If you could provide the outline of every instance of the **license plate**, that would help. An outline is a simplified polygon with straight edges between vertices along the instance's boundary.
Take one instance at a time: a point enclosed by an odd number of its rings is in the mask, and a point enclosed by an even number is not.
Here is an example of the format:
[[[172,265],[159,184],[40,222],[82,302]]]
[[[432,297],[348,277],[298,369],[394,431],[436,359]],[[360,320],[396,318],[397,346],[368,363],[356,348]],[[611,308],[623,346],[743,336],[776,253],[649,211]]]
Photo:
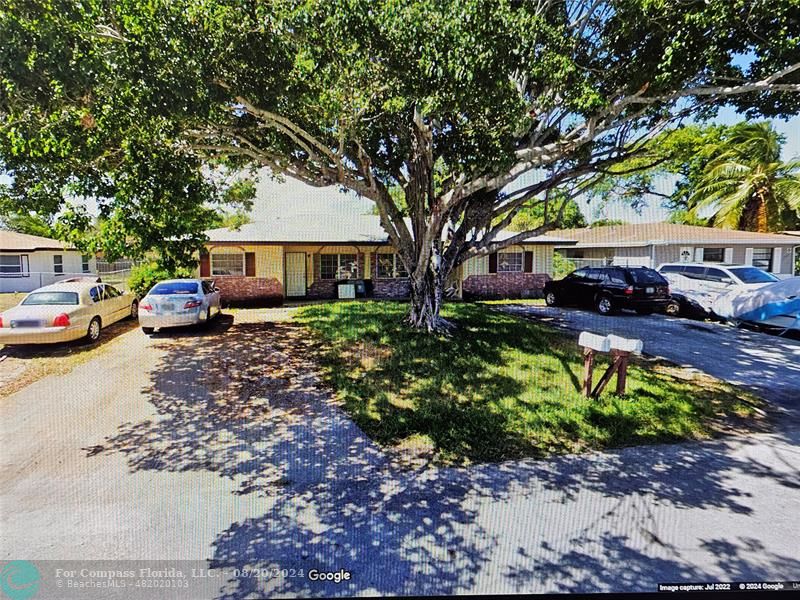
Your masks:
[[[645,290],[646,294],[654,294],[655,292],[655,288],[653,287],[647,287]]]
[[[174,310],[175,309],[175,305],[170,303],[166,303],[160,305],[162,312],[170,312]]]
[[[15,321],[11,321],[11,328],[35,327],[41,327],[43,322],[36,320],[17,320]]]

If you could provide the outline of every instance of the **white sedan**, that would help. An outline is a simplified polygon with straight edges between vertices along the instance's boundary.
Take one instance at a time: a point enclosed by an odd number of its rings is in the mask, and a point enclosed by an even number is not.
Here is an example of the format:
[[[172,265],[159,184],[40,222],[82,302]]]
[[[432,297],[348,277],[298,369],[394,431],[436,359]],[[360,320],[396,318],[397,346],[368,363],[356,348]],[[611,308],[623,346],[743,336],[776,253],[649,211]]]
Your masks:
[[[158,282],[139,303],[139,323],[144,333],[150,335],[158,328],[194,325],[209,322],[221,312],[220,295],[219,290],[211,283],[198,279],[176,279]]]
[[[40,288],[26,295],[18,305],[0,314],[0,344],[29,344],[61,342],[85,338],[92,342],[98,341],[102,328],[128,317],[137,318],[138,302],[134,296],[96,280],[82,280],[57,283]]]

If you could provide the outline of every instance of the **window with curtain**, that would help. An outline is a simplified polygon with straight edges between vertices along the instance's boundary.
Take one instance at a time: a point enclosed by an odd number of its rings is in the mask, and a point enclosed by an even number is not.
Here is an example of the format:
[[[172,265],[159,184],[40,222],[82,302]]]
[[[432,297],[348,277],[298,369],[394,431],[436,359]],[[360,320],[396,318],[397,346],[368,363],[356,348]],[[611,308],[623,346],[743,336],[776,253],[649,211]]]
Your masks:
[[[772,248],[753,248],[752,266],[753,266],[763,270],[770,271],[772,270],[772,263],[773,253]]]
[[[408,274],[404,266],[402,261],[396,253],[390,254],[377,254],[377,278],[407,278]]]
[[[64,274],[63,261],[63,255],[53,255],[53,269],[54,273],[59,274]]]
[[[0,277],[5,276],[18,276],[23,274],[23,263],[21,255],[0,255]]]
[[[82,268],[82,272],[85,273],[89,273],[90,271],[90,256],[88,255],[82,255],[81,260]]]
[[[245,257],[244,253],[211,253],[211,274],[214,276],[244,276],[245,272]]]
[[[523,272],[523,252],[499,252],[497,262],[497,272]]]
[[[720,263],[724,262],[724,248],[703,248],[703,262],[713,262]]]
[[[358,263],[356,254],[322,254],[320,257],[320,278],[324,280],[327,279],[353,279],[358,277]]]

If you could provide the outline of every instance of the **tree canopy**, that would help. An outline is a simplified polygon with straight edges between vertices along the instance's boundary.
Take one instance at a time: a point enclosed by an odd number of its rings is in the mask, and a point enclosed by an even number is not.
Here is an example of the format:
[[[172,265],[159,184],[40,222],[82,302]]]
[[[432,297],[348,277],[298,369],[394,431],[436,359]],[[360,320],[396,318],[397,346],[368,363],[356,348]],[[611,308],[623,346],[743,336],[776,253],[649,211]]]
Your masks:
[[[800,0],[733,0],[726,2],[647,0],[424,0],[277,0],[269,3],[240,0],[183,0],[121,1],[9,0],[0,15],[0,165],[14,178],[3,194],[19,206],[53,215],[72,197],[95,196],[107,221],[147,246],[157,242],[147,236],[178,240],[176,258],[201,242],[210,204],[226,201],[227,184],[208,175],[213,166],[235,169],[257,166],[315,185],[342,185],[374,201],[384,227],[411,275],[413,324],[436,330],[442,285],[453,268],[469,258],[494,251],[555,226],[569,200],[601,181],[613,165],[637,155],[650,139],[692,115],[707,116],[725,102],[755,114],[787,115],[800,109]],[[549,221],[510,237],[500,235],[521,209],[557,198]],[[533,184],[507,195],[505,186],[533,168],[544,174]],[[409,222],[389,190],[401,188]]]

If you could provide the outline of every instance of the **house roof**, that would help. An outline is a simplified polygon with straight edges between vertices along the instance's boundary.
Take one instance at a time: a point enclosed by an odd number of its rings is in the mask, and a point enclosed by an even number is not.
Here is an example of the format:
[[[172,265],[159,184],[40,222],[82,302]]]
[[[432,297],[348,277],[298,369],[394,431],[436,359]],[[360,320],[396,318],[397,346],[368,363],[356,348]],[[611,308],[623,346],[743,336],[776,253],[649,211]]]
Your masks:
[[[721,229],[706,227],[664,223],[644,223],[636,224],[612,225],[553,231],[553,235],[577,240],[576,248],[605,247],[638,247],[654,245],[683,244],[710,244],[751,245],[756,244],[773,245],[798,245],[797,237],[786,235]]]
[[[245,224],[237,230],[222,228],[213,229],[206,232],[211,243],[266,243],[270,244],[289,243],[358,244],[385,244],[389,242],[388,235],[381,226],[377,215],[341,216],[309,213],[277,216]],[[572,245],[573,241],[567,238],[560,238],[549,236],[536,236],[524,241],[529,244],[554,244]],[[501,241],[517,234],[512,232],[504,232],[496,238]]]
[[[795,236],[800,236],[800,230],[789,230],[787,231],[783,231],[782,233],[786,235]]]
[[[38,250],[57,250],[62,251],[66,249],[70,249],[64,242],[44,237],[31,235],[0,229],[0,252],[32,252]]]

